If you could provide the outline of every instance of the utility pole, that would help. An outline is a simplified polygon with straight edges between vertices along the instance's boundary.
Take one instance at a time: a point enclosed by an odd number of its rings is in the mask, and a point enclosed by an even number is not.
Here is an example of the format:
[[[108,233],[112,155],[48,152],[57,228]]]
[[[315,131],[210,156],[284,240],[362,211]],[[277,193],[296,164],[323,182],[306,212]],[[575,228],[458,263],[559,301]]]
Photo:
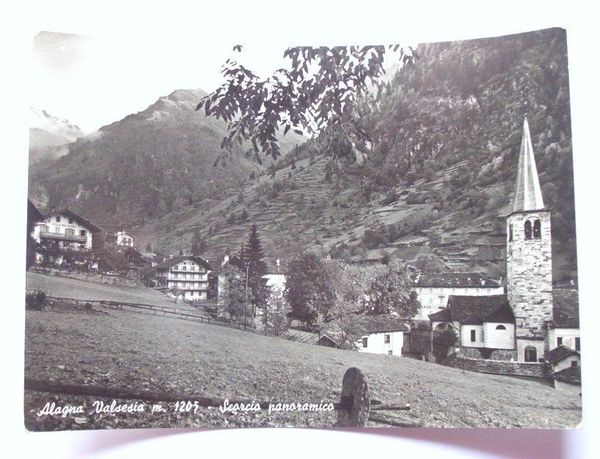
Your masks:
[[[244,324],[244,328],[246,331],[247,327],[247,318],[248,298],[248,287],[249,267],[250,262],[246,262],[246,272],[245,293],[245,305]]]

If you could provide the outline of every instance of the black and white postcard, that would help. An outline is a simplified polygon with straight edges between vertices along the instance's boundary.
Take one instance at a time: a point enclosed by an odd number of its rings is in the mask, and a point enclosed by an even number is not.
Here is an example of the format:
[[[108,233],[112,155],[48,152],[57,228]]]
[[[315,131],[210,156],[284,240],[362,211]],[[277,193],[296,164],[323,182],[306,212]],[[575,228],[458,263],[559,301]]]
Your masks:
[[[581,423],[582,346],[580,328],[567,40],[565,29],[552,28],[504,36],[449,42],[280,47],[278,52],[250,50],[244,43],[200,43],[187,71],[174,76],[168,70],[176,61],[143,60],[155,51],[81,35],[39,31],[33,38],[33,72],[36,106],[31,106],[27,218],[24,416],[27,429],[37,431],[169,427],[472,427],[575,428]],[[113,81],[114,91],[101,92],[93,82]],[[90,99],[80,97],[84,85]]]

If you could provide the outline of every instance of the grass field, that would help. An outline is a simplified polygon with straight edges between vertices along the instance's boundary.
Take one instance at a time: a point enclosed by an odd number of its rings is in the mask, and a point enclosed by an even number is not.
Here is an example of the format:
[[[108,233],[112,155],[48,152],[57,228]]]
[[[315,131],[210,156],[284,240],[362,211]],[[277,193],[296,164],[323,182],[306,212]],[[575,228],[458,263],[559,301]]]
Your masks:
[[[323,401],[338,401],[343,374],[349,367],[358,366],[368,375],[372,398],[388,403],[411,403],[412,409],[402,415],[428,426],[479,427],[575,427],[581,420],[581,401],[578,397],[562,393],[537,382],[469,372],[407,358],[365,354],[321,347],[214,326],[125,312],[93,312],[27,311],[26,321],[25,375],[31,378],[76,383],[177,392],[193,395],[265,401],[316,403]],[[57,396],[34,392],[25,392],[26,425],[31,429],[191,426],[333,426],[335,413],[268,413],[222,414],[216,409],[200,409],[197,413],[185,415],[168,411],[164,414],[87,415],[75,420],[70,417],[51,416],[37,417],[36,413],[47,402],[82,404],[89,408],[92,398]]]
[[[64,277],[47,275],[33,272],[27,272],[27,289],[39,288],[45,290],[49,296],[62,297],[85,300],[104,300],[148,304],[160,306],[169,306],[186,307],[183,302],[176,302],[162,293],[154,289],[142,286],[132,287],[116,286],[94,282]]]

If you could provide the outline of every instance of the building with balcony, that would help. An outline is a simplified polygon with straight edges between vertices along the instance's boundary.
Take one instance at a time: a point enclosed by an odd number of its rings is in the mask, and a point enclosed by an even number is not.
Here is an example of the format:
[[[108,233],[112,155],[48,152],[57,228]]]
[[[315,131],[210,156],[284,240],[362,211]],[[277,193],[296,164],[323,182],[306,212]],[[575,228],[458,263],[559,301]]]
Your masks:
[[[177,298],[187,300],[206,300],[208,296],[209,286],[208,276],[211,270],[211,267],[208,262],[200,257],[191,256],[183,256],[173,257],[155,266],[156,278],[156,286],[159,288],[165,288]]]
[[[86,250],[90,250],[95,247],[98,233],[101,231],[97,226],[70,210],[65,209],[48,214],[42,219],[36,222],[32,232],[32,236],[35,241],[42,244],[46,243],[55,242],[59,249]]]

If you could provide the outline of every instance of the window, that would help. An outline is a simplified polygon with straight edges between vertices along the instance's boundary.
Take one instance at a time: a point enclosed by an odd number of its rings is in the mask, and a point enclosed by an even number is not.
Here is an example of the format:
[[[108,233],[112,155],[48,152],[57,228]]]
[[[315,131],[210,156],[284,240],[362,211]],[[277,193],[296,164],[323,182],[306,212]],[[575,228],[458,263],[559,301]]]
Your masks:
[[[524,235],[526,240],[527,240],[531,239],[532,235],[532,232],[531,221],[527,220],[525,223],[524,228]]]
[[[86,236],[87,234],[86,230],[80,230],[80,236]]]
[[[577,337],[575,339],[575,350],[580,351],[580,339],[581,338]]]
[[[59,223],[61,222],[61,218],[60,216],[56,216],[55,219],[56,222]]]
[[[73,221],[70,217],[68,220],[69,224],[73,224]]]
[[[498,325],[496,328],[496,330],[506,330],[506,327],[503,325]]]
[[[389,344],[390,342],[390,336],[389,334],[385,334],[384,337],[384,342],[385,344]]]
[[[563,344],[563,338],[561,337],[557,337],[557,346],[559,346]]]
[[[524,356],[525,362],[537,362],[537,349],[533,346],[527,346],[524,351]]]
[[[388,355],[393,355],[393,351],[392,350],[388,350]]]
[[[75,232],[73,228],[66,228],[65,230],[65,234],[68,236],[74,236],[75,234]]]
[[[513,227],[511,223],[509,226],[509,242],[513,241]]]
[[[571,367],[577,367],[578,365],[578,364],[577,360],[572,360],[571,363]]]
[[[533,237],[537,239],[540,239],[541,237],[541,223],[539,219],[538,219],[534,221],[533,230]]]
[[[363,348],[367,348],[368,346],[368,339],[367,337],[363,337],[362,340],[362,346]]]
[[[476,330],[471,330],[470,333],[470,338],[471,342],[475,342],[476,340]]]

